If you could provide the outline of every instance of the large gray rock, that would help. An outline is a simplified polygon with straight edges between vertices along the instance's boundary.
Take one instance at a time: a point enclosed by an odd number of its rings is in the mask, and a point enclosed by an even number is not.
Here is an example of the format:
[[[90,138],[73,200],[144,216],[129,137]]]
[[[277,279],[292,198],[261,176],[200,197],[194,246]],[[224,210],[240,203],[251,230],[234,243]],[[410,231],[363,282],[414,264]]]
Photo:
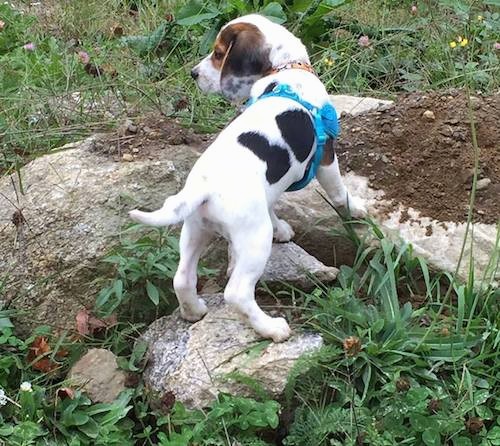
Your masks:
[[[171,391],[176,398],[191,408],[207,406],[220,391],[235,394],[250,394],[249,388],[236,381],[227,380],[227,375],[233,372],[242,373],[254,379],[272,395],[277,396],[284,390],[289,372],[299,357],[304,353],[313,351],[321,346],[321,338],[317,335],[297,332],[283,344],[273,344],[260,338],[230,307],[224,304],[222,294],[204,295],[210,311],[201,321],[192,324],[181,319],[178,311],[153,323],[142,338],[149,343],[149,362],[144,376],[149,387],[162,396]],[[271,255],[261,279],[272,290],[286,285],[308,290],[319,282],[330,283],[337,277],[338,269],[327,267],[294,243],[290,243],[274,244]],[[277,312],[266,305],[265,310],[271,314]]]
[[[177,400],[181,401],[189,408],[200,408],[208,406],[219,392],[242,395],[252,395],[251,389],[237,380],[229,379],[228,374],[240,374],[252,378],[271,395],[276,397],[283,392],[290,371],[298,358],[305,354],[314,352],[322,346],[322,340],[320,335],[296,331],[289,340],[279,344],[266,340],[262,340],[229,306],[224,304],[222,294],[203,296],[210,310],[202,320],[192,324],[181,319],[178,311],[154,322],[148,329],[143,338],[149,345],[149,362],[144,374],[145,383],[160,396],[172,391]],[[277,312],[266,309],[273,316]]]
[[[117,235],[124,223],[129,222],[126,211],[138,205],[156,207],[169,195],[178,191],[198,154],[188,146],[170,146],[156,153],[154,160],[145,159],[132,162],[118,162],[100,150],[100,139],[96,136],[79,143],[66,146],[54,153],[36,159],[20,170],[22,190],[17,175],[0,178],[0,271],[8,276],[3,298],[10,302],[10,307],[25,310],[27,314],[18,320],[18,327],[22,332],[41,324],[47,324],[57,328],[75,327],[74,319],[79,308],[92,306],[97,289],[91,284],[98,275],[98,259],[117,242]]]

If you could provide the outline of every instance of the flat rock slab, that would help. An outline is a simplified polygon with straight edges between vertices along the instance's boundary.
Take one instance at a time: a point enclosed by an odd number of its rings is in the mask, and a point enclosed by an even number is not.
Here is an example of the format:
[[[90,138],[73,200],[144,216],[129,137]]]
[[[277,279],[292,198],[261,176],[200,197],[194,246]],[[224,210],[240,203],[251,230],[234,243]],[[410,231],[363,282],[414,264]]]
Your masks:
[[[386,107],[392,105],[393,101],[367,97],[357,97],[345,95],[330,95],[330,98],[339,116],[343,113],[346,113],[354,116],[364,112],[378,109],[382,107]]]
[[[284,390],[289,372],[301,356],[318,350],[322,344],[322,339],[318,334],[295,332],[289,340],[278,344],[260,338],[229,306],[224,304],[222,294],[208,296],[202,296],[206,301],[210,311],[202,320],[192,324],[181,319],[178,311],[154,322],[148,329],[142,339],[149,343],[149,362],[144,374],[145,383],[161,396],[171,392],[189,408],[200,408],[208,406],[220,392],[241,395],[252,395],[251,390],[243,384],[229,378],[227,374],[236,373],[251,377],[272,396],[279,396]],[[266,309],[273,316],[273,312]]]
[[[103,349],[90,349],[86,354],[75,363],[69,372],[67,378],[70,382],[72,386],[80,387],[89,397],[94,402],[110,403],[115,400],[122,391],[126,389],[125,383],[126,377],[125,372],[119,369],[116,356],[110,351]]]

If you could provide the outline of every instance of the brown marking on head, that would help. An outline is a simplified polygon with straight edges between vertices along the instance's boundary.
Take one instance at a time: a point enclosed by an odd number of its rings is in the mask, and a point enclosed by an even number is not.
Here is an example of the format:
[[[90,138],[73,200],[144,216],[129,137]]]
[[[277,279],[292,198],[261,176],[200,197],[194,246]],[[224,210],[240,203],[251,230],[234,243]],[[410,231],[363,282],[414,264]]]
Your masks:
[[[221,89],[223,94],[230,99],[248,97],[251,86],[256,80],[264,76],[271,68],[269,57],[269,48],[266,48],[265,39],[261,31],[253,24],[241,22],[229,25],[221,31],[215,43],[211,59],[214,68],[221,71]]]
[[[332,164],[334,162],[335,158],[335,140],[332,138],[328,138],[325,143],[323,151],[323,154],[320,165],[324,166],[328,166]]]

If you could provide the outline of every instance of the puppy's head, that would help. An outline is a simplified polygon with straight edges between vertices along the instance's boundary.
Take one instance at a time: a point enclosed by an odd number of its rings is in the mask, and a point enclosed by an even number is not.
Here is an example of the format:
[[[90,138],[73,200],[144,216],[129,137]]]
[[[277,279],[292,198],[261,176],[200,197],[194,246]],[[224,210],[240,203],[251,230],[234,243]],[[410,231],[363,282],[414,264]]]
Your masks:
[[[247,98],[254,82],[267,74],[272,67],[270,59],[271,46],[267,43],[264,35],[257,25],[243,21],[233,21],[225,26],[218,35],[212,52],[197,65],[193,69],[191,73],[201,89],[206,92],[220,93],[230,100],[234,101]]]

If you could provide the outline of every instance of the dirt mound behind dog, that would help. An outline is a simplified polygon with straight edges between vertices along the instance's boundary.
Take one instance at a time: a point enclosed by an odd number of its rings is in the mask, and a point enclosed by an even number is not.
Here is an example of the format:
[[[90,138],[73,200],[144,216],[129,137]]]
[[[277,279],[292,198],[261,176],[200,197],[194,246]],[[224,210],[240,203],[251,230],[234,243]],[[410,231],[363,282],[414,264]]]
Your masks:
[[[369,177],[371,186],[385,191],[386,197],[421,211],[425,215],[441,221],[462,222],[466,220],[471,191],[474,160],[470,121],[466,95],[462,92],[454,91],[449,93],[411,94],[402,96],[390,107],[356,116],[344,116],[341,121],[342,131],[338,146],[338,152],[341,168]],[[475,220],[485,223],[495,223],[500,216],[500,94],[487,97],[474,96],[471,101],[480,152],[479,186],[476,197]]]

